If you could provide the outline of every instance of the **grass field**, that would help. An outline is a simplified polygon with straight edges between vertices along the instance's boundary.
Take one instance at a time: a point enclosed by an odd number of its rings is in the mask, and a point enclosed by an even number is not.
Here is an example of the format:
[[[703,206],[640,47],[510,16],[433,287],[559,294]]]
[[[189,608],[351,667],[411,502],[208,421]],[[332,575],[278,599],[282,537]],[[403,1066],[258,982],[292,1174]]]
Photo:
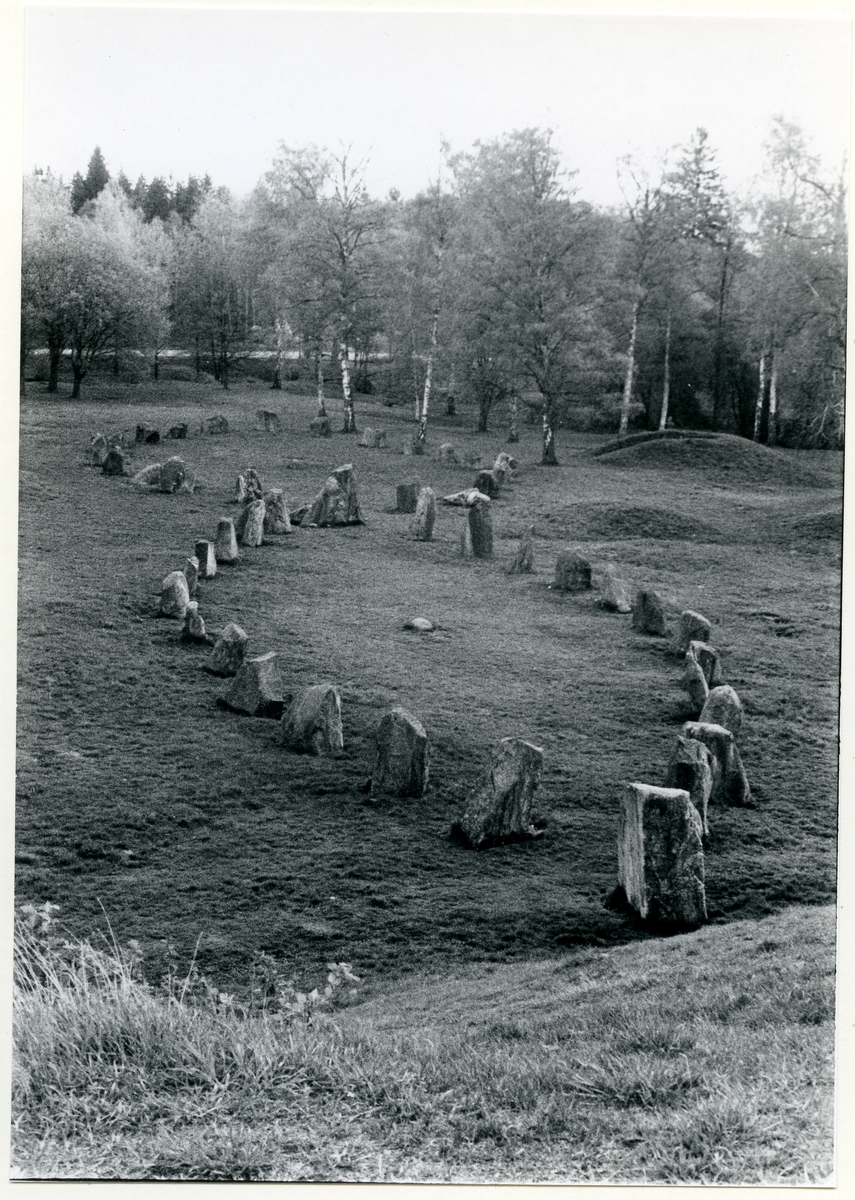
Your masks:
[[[763,917],[795,904],[828,906],[835,896],[837,723],[842,455],[774,451],[729,438],[639,445],[594,457],[602,436],[563,434],[558,468],[540,468],[537,430],[524,427],[514,482],[494,506],[495,560],[472,564],[456,555],[463,510],[441,507],[432,544],[412,541],[409,517],[391,512],[397,483],[413,474],[442,494],[473,480],[471,468],[440,464],[433,455],[442,440],[481,453],[487,466],[504,445],[499,434],[474,434],[470,417],[436,420],[425,459],[401,457],[409,415],[362,399],[357,421],[388,430],[390,450],[359,449],[352,438],[311,439],[312,399],[251,386],[229,393],[196,384],[165,384],[123,389],[92,384],[89,399],[72,404],[31,385],[21,412],[17,901],[58,902],[68,930],[84,937],[111,926],[120,944],[138,939],[149,979],[191,956],[217,985],[240,994],[261,951],[281,961],[310,987],[330,960],[350,962],[362,979],[362,997],[382,997],[397,978],[576,954],[579,948],[653,939],[604,903],[616,884],[616,810],[622,780],[660,783],[684,711],[680,663],[667,643],[632,633],[630,619],[599,609],[596,592],[564,596],[549,589],[558,549],[578,547],[599,571],[607,564],[662,593],[673,625],[683,607],[703,611],[747,715],[739,743],[752,788],[753,808],[712,810],[705,878],[712,924]],[[341,688],[346,752],[337,761],[292,755],[278,745],[276,722],[238,717],[215,704],[224,684],[202,670],[209,651],[180,643],[178,622],[155,618],[160,580],[229,514],[236,473],[253,465],[266,486],[281,486],[291,507],[312,498],[333,466],[354,463],[366,525],[342,530],[297,529],[262,546],[200,586],[200,611],[213,632],[234,619],[248,631],[251,653],[277,650],[287,690],[329,679]],[[449,830],[494,741],[509,734],[543,745],[547,759],[538,807],[547,829],[540,840],[474,853],[449,840]],[[185,419],[192,429],[187,441],[135,449],[137,467],[179,452],[205,483],[194,495],[148,493],[83,465],[89,436],[146,422],[163,429]],[[424,799],[367,802],[361,788],[371,771],[372,731],[391,704],[403,704],[423,722],[431,741],[431,784]],[[513,578],[505,572],[522,531],[535,524],[535,574]],[[229,436],[198,437],[200,419],[219,411],[229,418]],[[278,408],[282,435],[254,432],[256,408]],[[435,633],[416,636],[401,627],[414,614],[434,621]]]

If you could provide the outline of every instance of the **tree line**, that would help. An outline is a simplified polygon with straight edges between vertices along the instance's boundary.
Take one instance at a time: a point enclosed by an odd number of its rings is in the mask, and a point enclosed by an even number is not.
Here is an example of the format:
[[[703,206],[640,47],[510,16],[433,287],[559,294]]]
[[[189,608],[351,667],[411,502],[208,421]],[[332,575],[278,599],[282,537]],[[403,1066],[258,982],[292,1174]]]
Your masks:
[[[651,177],[629,158],[618,164],[623,204],[606,210],[584,202],[545,130],[524,129],[444,157],[437,179],[413,199],[372,196],[365,183],[365,163],[315,147],[282,147],[250,196],[240,199],[205,178],[178,182],[112,179],[99,149],[70,185],[40,170],[25,178],[21,366],[34,348],[49,352],[48,392],[57,390],[61,358],[70,356],[74,397],[97,360],[144,353],[157,380],[164,349],[182,349],[228,389],[237,366],[252,352],[265,351],[272,362],[272,386],[278,388],[294,355],[317,383],[319,413],[326,413],[325,384],[334,372],[341,391],[344,432],[355,431],[357,398],[381,375],[385,396],[412,405],[415,440],[426,440],[432,403],[472,405],[481,430],[500,421],[513,442],[521,420],[540,424],[543,463],[557,463],[556,432],[563,425],[607,429],[694,427],[726,430],[773,444],[841,446],[843,435],[847,231],[844,175],[828,176],[797,127],[779,118],[772,123],[763,172],[751,195],[739,198],[726,190],[707,133],[701,128]]]

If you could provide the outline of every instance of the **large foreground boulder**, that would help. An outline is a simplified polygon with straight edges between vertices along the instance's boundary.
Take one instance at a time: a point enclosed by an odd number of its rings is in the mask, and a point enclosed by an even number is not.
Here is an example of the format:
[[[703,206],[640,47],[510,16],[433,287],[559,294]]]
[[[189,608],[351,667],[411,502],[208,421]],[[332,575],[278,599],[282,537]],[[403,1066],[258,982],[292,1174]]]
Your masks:
[[[296,752],[314,755],[339,754],[343,749],[343,740],[340,693],[333,684],[320,684],[305,689],[296,695],[281,720],[281,740],[283,745]]]
[[[413,477],[412,479],[398,484],[396,488],[396,511],[400,513],[415,513],[421,486],[419,477]]]
[[[210,673],[220,676],[234,676],[238,671],[244,662],[248,636],[241,626],[229,622],[216,638],[212,652],[206,668]]]
[[[707,746],[698,740],[678,735],[677,743],[667,767],[664,782],[665,788],[676,788],[688,792],[691,800],[701,819],[704,839],[709,836],[708,817],[708,808],[713,786],[713,758]]]
[[[712,758],[713,782],[710,797],[710,804],[726,804],[736,806],[747,806],[750,801],[750,788],[744,768],[731,731],[720,725],[697,721],[684,723],[681,735],[702,742],[710,751]]]
[[[264,655],[244,661],[237,671],[230,687],[218,700],[223,706],[257,717],[280,718],[284,707],[283,690],[276,652],[272,651]]]
[[[701,819],[686,790],[674,788],[660,788],[638,783],[625,784],[620,811],[618,837],[618,862],[619,882],[628,902],[645,922],[695,928],[707,919]]]
[[[436,498],[433,489],[429,487],[420,489],[413,525],[413,535],[416,541],[431,541],[436,518]]]
[[[207,540],[199,540],[195,542],[194,553],[199,565],[199,578],[204,579],[213,578],[216,574],[217,566],[214,542]]]
[[[685,653],[692,641],[708,642],[711,632],[711,623],[703,615],[691,610],[685,610],[680,614],[677,637],[677,648],[680,653]]]
[[[531,819],[533,800],[541,779],[544,751],[521,738],[504,738],[493,748],[489,766],[465,802],[463,813],[457,828],[468,844],[477,849],[508,840],[538,836]]]
[[[190,599],[187,579],[183,571],[175,570],[166,576],[162,582],[160,597],[159,615],[177,619],[183,621]]]
[[[667,630],[664,607],[662,600],[658,593],[652,590],[640,589],[636,594],[633,605],[633,614],[632,623],[633,629],[640,633],[652,636],[667,636]]]
[[[736,740],[741,730],[743,718],[743,706],[736,691],[730,685],[722,685],[714,688],[710,691],[700,715],[699,721],[722,726],[730,731]]]
[[[531,573],[533,569],[533,539],[535,526],[531,525],[521,540],[517,552],[508,569],[510,574],[523,573]]]
[[[272,489],[264,494],[263,499],[265,506],[265,514],[263,526],[265,533],[284,534],[292,532],[292,528],[288,511],[283,492],[279,489]]]
[[[417,797],[423,795],[428,782],[429,768],[428,740],[424,728],[417,719],[401,707],[395,707],[381,719],[375,734],[376,750],[370,790],[374,793]]]
[[[592,571],[590,562],[576,551],[566,549],[559,552],[556,563],[553,587],[558,590],[573,592],[577,592],[590,589]]]
[[[308,512],[301,522],[303,526],[327,527],[332,526],[358,525],[364,523],[359,508],[355,479],[352,464],[344,464],[333,471],[326,481],[321,491],[313,501]]]
[[[234,524],[230,518],[221,518],[218,523],[215,544],[215,554],[217,563],[231,565],[238,561],[239,553]]]

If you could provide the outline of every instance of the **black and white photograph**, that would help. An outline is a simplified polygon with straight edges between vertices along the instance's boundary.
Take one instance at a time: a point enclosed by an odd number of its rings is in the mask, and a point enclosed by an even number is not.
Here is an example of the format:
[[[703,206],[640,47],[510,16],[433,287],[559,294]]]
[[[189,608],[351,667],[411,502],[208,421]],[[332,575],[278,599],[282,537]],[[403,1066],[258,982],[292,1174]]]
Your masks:
[[[9,588],[8,808],[15,853],[4,916],[10,928],[11,1180],[22,1182],[737,1186],[796,1190],[839,1187],[847,1145],[841,922],[841,657],[852,17],[829,10],[797,14],[328,8],[31,3],[20,10],[22,132],[15,151],[7,405]]]

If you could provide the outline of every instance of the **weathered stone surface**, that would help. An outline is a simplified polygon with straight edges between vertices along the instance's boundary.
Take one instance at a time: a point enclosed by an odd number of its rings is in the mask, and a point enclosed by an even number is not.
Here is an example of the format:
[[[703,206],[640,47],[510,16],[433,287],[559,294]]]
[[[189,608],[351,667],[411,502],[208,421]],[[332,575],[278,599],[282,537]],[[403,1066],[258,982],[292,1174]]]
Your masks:
[[[666,770],[664,782],[664,787],[686,790],[701,819],[704,838],[709,834],[708,819],[708,807],[713,787],[713,756],[705,744],[698,740],[678,735],[677,743]]]
[[[187,579],[183,571],[175,570],[165,577],[162,583],[161,588],[159,615],[178,619],[183,621],[187,607],[190,601]]]
[[[502,450],[498,455],[494,464],[494,470],[502,466],[511,473],[515,472],[518,467],[518,462],[515,457]]]
[[[553,587],[559,590],[575,592],[591,589],[591,563],[577,552],[569,549],[561,550],[557,557]]]
[[[186,439],[188,430],[188,426],[185,422],[171,426],[166,436],[171,439],[178,440]]]
[[[415,540],[426,541],[431,541],[436,518],[436,498],[433,489],[429,487],[420,489],[413,525],[413,535]]]
[[[533,569],[533,539],[535,526],[531,525],[521,540],[517,552],[508,569],[510,574],[521,573],[531,573]]]
[[[308,512],[303,520],[302,525],[323,527],[362,524],[363,522],[358,503],[356,487],[352,464],[346,464],[333,471],[326,481],[322,490],[312,503]]]
[[[442,497],[442,503],[445,505],[461,507],[469,507],[474,504],[480,502],[489,502],[489,497],[474,488],[472,488]]]
[[[473,558],[474,556],[471,531],[468,519],[460,534],[458,546],[459,554],[464,558]]]
[[[691,610],[685,610],[680,614],[677,639],[677,649],[684,654],[693,640],[708,643],[711,631],[711,624],[704,616]]]
[[[695,659],[687,655],[686,657],[682,685],[688,694],[692,709],[695,714],[701,713],[707,700],[709,690],[705,675],[702,669]]]
[[[653,636],[667,636],[667,631],[663,601],[655,591],[641,589],[636,593],[633,605],[633,615],[632,624],[634,631]]]
[[[236,477],[233,502],[239,504],[245,504],[247,500],[246,480],[245,475],[241,473]]]
[[[713,761],[713,784],[709,803],[721,803],[737,806],[747,805],[750,800],[750,789],[745,771],[731,731],[720,725],[697,721],[684,723],[681,735],[702,742],[710,751]]]
[[[521,739],[503,738],[492,750],[490,764],[476,786],[467,798],[459,825],[460,831],[471,846],[479,848],[510,838],[535,836],[537,832],[532,825],[532,803],[541,779],[543,764],[543,750]]]
[[[722,673],[719,653],[715,648],[707,643],[693,640],[688,644],[687,657],[692,657],[702,669],[709,687],[714,688],[722,682]]]
[[[481,493],[488,496],[491,500],[499,497],[502,489],[502,479],[492,470],[483,470],[478,473],[475,481],[474,486]]]
[[[246,504],[262,498],[263,488],[257,472],[250,467],[243,473],[238,475],[235,485],[234,503]]]
[[[440,445],[438,453],[439,461],[443,463],[458,463],[459,459],[457,451],[452,443],[444,443]]]
[[[468,528],[470,533],[472,553],[473,557],[480,559],[491,559],[493,552],[493,537],[492,520],[489,500],[473,503],[468,510]]]
[[[337,688],[330,684],[321,684],[304,689],[296,696],[282,718],[281,729],[282,744],[295,751],[315,755],[337,754],[343,750],[343,740],[340,695]]]
[[[373,429],[366,426],[359,435],[357,444],[362,447],[375,448],[387,448],[387,435],[385,431],[381,429]]]
[[[211,640],[206,632],[204,620],[199,612],[198,602],[190,599],[185,614],[181,640],[209,644]]]
[[[233,521],[229,518],[221,518],[218,523],[215,545],[215,556],[218,564],[233,564],[238,560],[239,554],[236,535]]]
[[[629,586],[623,579],[618,576],[612,567],[607,567],[603,573],[602,582],[602,591],[599,603],[604,608],[610,611],[626,614],[632,612],[632,604]]]
[[[145,424],[138,424],[136,428],[135,439],[136,443],[157,444],[160,440],[160,435],[158,430]]]
[[[102,468],[108,452],[108,445],[106,437],[102,433],[97,433],[91,437],[88,449],[88,461],[89,465]]]
[[[407,620],[404,625],[405,629],[413,630],[419,632],[428,632],[433,631],[434,627],[432,623],[425,618],[415,617]]]
[[[307,504],[304,504],[295,509],[290,512],[290,519],[292,526],[300,526],[304,521],[309,511],[311,506]]]
[[[170,458],[161,466],[159,484],[159,491],[169,493],[175,493],[186,478],[186,469],[184,460],[179,457],[175,456]]]
[[[740,733],[743,717],[743,706],[735,690],[730,685],[722,685],[714,688],[710,691],[699,718],[701,722],[723,726],[732,733],[735,739]]]
[[[204,420],[201,428],[203,433],[218,435],[228,434],[229,430],[228,420],[223,415],[215,415]]]
[[[316,416],[310,423],[309,429],[311,436],[322,437],[327,437],[331,436],[331,428],[330,421],[328,416]]]
[[[143,468],[133,476],[131,482],[135,485],[143,487],[159,487],[161,476],[161,464],[155,463]]]
[[[214,542],[206,540],[200,540],[195,543],[194,552],[199,564],[199,578],[206,579],[215,577],[217,568]]]
[[[248,636],[242,628],[234,623],[228,623],[217,637],[206,669],[213,674],[223,676],[234,676],[244,662]]]
[[[396,511],[403,513],[415,513],[419,494],[421,487],[421,483],[418,477],[413,477],[411,480],[398,484],[396,488]]]
[[[125,455],[119,447],[114,446],[109,449],[102,465],[102,473],[107,476],[121,476],[127,474]]]
[[[415,432],[409,442],[405,443],[402,449],[403,455],[418,456],[424,456],[426,449],[426,442],[418,436],[418,432]]]
[[[246,505],[235,523],[235,534],[239,538],[240,544],[249,547],[258,547],[263,544],[264,536],[264,523],[266,511],[266,507],[262,498],[250,502]]]
[[[657,923],[672,923],[682,927],[696,927],[707,919],[704,873],[703,830],[701,819],[685,789],[654,787],[638,783],[628,783],[624,788],[619,819],[618,844],[619,882],[629,903],[644,920]]]
[[[279,489],[271,489],[262,497],[265,505],[264,532],[275,534],[283,534],[292,532],[289,515],[283,492]]]
[[[199,559],[194,555],[187,558],[184,568],[184,573],[187,580],[189,594],[191,598],[195,597],[197,593],[199,574]]]
[[[381,719],[375,734],[376,751],[372,775],[371,787],[372,793],[417,797],[423,795],[428,782],[429,770],[429,753],[427,736],[422,724],[402,707],[395,707]]]
[[[268,432],[281,433],[281,423],[279,415],[276,411],[262,409],[257,411],[256,429]]]
[[[283,692],[276,652],[271,651],[264,655],[244,661],[238,669],[228,690],[220,698],[220,702],[226,707],[258,717],[280,718],[284,707]]]

